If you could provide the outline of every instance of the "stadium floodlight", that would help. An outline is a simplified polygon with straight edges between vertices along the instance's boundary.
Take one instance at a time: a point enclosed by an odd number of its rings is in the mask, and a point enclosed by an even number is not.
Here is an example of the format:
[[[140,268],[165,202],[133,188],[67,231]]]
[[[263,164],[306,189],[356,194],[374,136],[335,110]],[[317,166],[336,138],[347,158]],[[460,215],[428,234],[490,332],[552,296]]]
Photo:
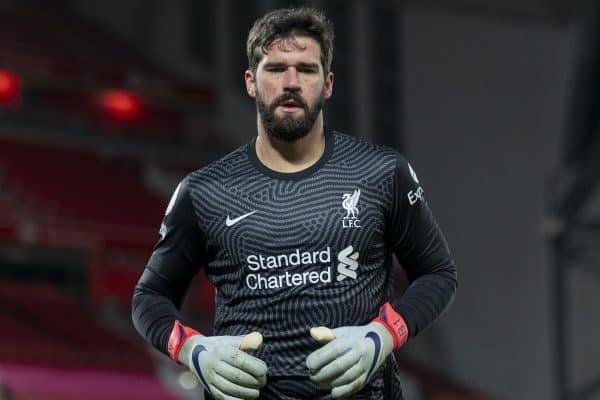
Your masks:
[[[19,97],[20,89],[20,81],[18,76],[14,73],[8,70],[4,70],[0,69],[0,103],[10,103],[14,101]]]
[[[142,111],[142,103],[139,97],[133,93],[124,90],[114,89],[101,91],[97,97],[97,102],[107,116],[113,119],[121,121],[134,121],[141,117]]]

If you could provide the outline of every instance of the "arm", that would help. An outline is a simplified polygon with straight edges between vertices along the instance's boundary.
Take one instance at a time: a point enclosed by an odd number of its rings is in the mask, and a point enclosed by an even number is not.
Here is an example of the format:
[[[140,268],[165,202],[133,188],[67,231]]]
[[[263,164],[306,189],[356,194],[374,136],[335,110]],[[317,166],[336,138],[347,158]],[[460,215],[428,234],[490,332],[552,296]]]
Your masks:
[[[135,289],[132,301],[132,317],[134,325],[140,334],[156,348],[190,369],[210,394],[216,399],[235,398],[256,399],[259,395],[259,389],[265,385],[267,368],[264,362],[242,351],[244,348],[255,349],[260,343],[250,346],[243,344],[246,339],[261,335],[257,333],[245,336],[205,336],[195,330],[180,323],[177,313],[182,304],[190,282],[198,271],[200,265],[205,265],[207,261],[204,236],[198,226],[192,198],[186,177],[178,186],[169,203],[160,231],[160,237],[145,269]]]
[[[452,301],[457,287],[457,275],[455,266],[450,254],[447,243],[431,212],[423,196],[423,190],[415,173],[403,157],[398,156],[394,179],[394,199],[392,204],[388,234],[388,240],[397,258],[406,272],[410,285],[403,295],[395,298],[391,303],[392,308],[403,318],[407,326],[409,336],[413,337],[426,328],[442,314]]]
[[[312,380],[325,390],[331,390],[332,398],[342,398],[357,392],[368,382],[390,353],[404,344],[409,336],[414,336],[433,322],[451,302],[456,289],[456,271],[445,240],[423,197],[423,191],[414,172],[402,157],[398,156],[394,174],[393,200],[387,217],[389,222],[386,234],[386,240],[407,272],[411,285],[402,296],[382,305],[376,318],[367,325],[342,327],[331,330],[324,327],[313,328],[310,332],[314,339],[325,345],[309,355],[306,362]]]
[[[156,348],[162,352],[168,354],[168,342],[189,285],[199,268],[206,260],[203,236],[197,224],[191,197],[188,188],[188,180],[184,179],[176,189],[167,208],[160,231],[160,236],[146,267],[135,289],[132,301],[132,320],[138,332]]]

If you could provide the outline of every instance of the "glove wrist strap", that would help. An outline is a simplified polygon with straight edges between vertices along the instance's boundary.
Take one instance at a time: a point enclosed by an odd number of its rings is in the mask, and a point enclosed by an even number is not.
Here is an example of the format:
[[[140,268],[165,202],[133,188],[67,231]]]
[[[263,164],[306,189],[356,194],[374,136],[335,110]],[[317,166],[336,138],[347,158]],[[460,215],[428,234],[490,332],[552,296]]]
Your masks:
[[[393,345],[395,350],[401,347],[408,339],[408,327],[402,316],[396,312],[388,302],[380,307],[378,316],[372,321],[381,323],[392,335],[394,344]]]
[[[169,356],[176,362],[178,362],[179,353],[183,345],[188,338],[194,335],[199,335],[200,333],[192,328],[186,326],[182,324],[177,320],[175,320],[168,342],[168,346],[167,348]]]

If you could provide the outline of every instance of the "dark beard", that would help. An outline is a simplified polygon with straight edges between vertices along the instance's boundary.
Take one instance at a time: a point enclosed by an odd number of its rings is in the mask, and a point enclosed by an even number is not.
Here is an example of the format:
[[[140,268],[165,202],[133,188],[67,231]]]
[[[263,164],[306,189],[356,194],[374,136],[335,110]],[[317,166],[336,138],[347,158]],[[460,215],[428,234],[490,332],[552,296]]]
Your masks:
[[[268,134],[272,137],[289,142],[297,140],[307,135],[313,126],[323,106],[324,98],[322,94],[318,97],[312,107],[309,107],[297,93],[293,92],[287,92],[273,101],[269,106],[265,103],[259,93],[257,93],[256,101],[257,107],[263,126]],[[289,100],[293,100],[304,109],[304,116],[297,118],[290,116],[279,118],[275,116],[275,110],[281,104]]]

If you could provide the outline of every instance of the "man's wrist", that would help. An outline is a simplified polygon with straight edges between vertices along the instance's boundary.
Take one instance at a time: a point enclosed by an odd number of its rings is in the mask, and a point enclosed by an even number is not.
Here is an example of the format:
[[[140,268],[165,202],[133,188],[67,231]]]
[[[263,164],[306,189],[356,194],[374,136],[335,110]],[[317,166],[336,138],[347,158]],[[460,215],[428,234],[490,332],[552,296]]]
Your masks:
[[[170,335],[167,348],[169,356],[175,361],[183,364],[187,363],[186,351],[182,352],[182,350],[189,338],[196,335],[200,335],[200,333],[194,329],[181,324],[177,319],[174,323],[173,328]],[[186,360],[185,362],[181,360]]]
[[[392,336],[393,340],[393,349],[395,350],[401,347],[408,339],[408,327],[402,316],[395,311],[389,303],[386,303],[380,307],[378,316],[371,322],[377,322],[383,325],[389,332]]]

